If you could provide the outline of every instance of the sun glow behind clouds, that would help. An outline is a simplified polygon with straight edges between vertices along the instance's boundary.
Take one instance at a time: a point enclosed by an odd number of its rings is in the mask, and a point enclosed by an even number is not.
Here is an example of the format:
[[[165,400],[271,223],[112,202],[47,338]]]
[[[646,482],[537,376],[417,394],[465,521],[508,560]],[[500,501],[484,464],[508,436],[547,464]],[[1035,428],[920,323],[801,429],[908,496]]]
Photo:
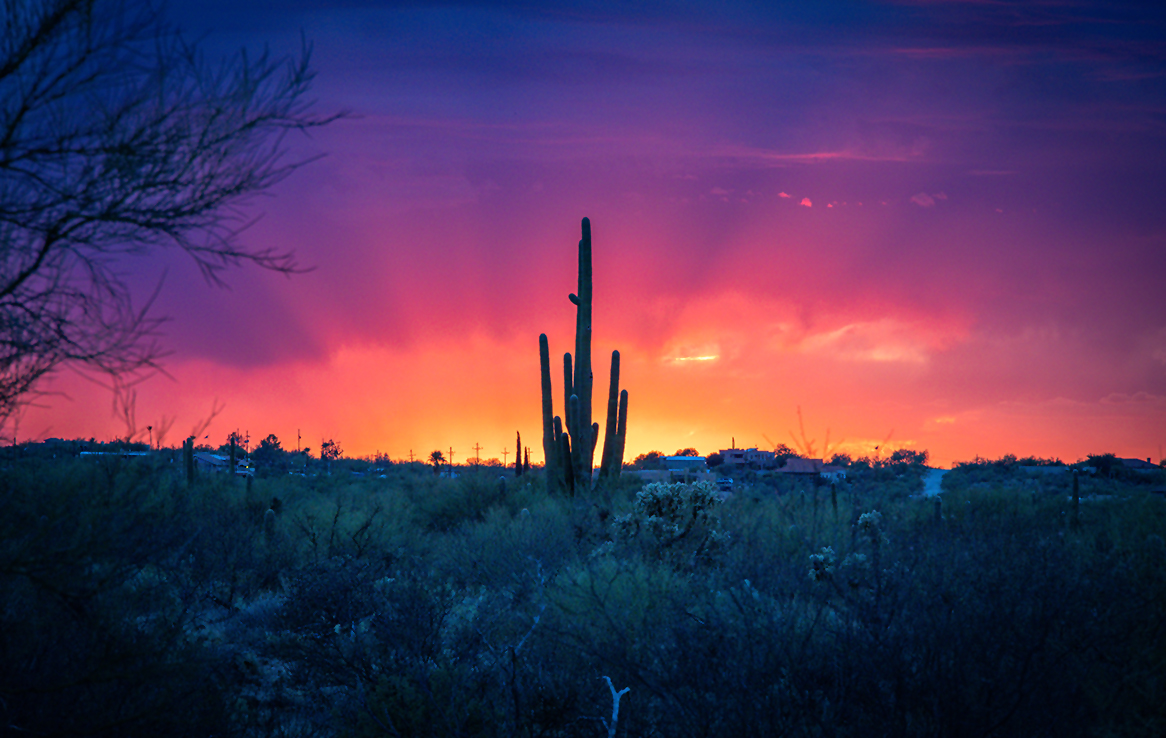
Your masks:
[[[832,331],[809,336],[801,342],[800,349],[804,351],[828,353],[849,361],[897,362],[920,364],[927,362],[928,352],[922,344],[890,321],[882,321],[878,323],[852,323]]]
[[[713,344],[698,345],[688,344],[676,348],[666,354],[662,359],[665,363],[678,364],[706,364],[718,361],[721,357],[721,349],[719,345]]]

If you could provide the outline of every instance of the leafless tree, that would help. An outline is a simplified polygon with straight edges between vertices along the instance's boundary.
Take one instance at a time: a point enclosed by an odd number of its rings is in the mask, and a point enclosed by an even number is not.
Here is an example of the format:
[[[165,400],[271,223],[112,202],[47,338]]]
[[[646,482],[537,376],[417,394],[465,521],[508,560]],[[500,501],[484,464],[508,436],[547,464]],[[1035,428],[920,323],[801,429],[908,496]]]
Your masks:
[[[153,298],[135,301],[122,268],[123,258],[173,246],[188,254],[211,284],[221,284],[224,269],[248,263],[287,274],[301,270],[289,252],[240,246],[237,236],[250,222],[244,206],[305,162],[288,160],[284,135],[324,124],[340,116],[315,115],[306,96],[313,76],[307,42],[293,59],[242,52],[220,63],[208,63],[199,49],[166,24],[154,2],[138,0],[0,0],[0,425],[35,394],[39,379],[67,365],[120,377],[151,370],[162,354],[157,335],[159,319],[148,312]]]

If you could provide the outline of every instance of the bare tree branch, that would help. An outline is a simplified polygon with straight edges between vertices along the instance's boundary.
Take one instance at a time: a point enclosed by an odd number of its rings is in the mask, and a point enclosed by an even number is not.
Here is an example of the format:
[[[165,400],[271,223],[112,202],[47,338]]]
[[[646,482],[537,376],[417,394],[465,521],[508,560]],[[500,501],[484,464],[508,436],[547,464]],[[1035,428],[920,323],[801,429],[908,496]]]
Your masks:
[[[266,51],[254,58],[243,51],[223,64],[208,64],[198,47],[164,24],[154,4],[118,0],[6,0],[0,8],[0,425],[34,393],[38,380],[67,364],[114,376],[136,376],[154,369],[162,353],[156,338],[160,320],[149,315],[150,300],[138,308],[117,266],[122,258],[172,246],[186,251],[209,284],[222,285],[224,269],[249,264],[287,274],[304,271],[290,252],[240,245],[237,238],[255,219],[246,209],[253,199],[306,163],[286,157],[286,133],[311,129],[341,117],[314,115],[307,94],[314,75],[306,40],[296,58],[275,59]]]

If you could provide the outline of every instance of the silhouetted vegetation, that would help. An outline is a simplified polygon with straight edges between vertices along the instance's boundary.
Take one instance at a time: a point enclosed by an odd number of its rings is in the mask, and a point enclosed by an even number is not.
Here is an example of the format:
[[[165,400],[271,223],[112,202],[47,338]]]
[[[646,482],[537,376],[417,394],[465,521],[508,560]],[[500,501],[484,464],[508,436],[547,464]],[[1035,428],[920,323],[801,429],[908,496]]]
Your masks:
[[[304,162],[288,158],[287,132],[320,127],[337,117],[314,115],[308,93],[314,75],[307,41],[299,54],[288,58],[242,52],[215,64],[198,45],[169,26],[159,4],[98,0],[15,0],[0,7],[0,245],[0,431],[21,408],[39,396],[40,380],[66,366],[109,377],[117,397],[128,398],[133,380],[154,371],[164,353],[157,339],[161,321],[148,311],[156,296],[135,297],[124,260],[168,247],[182,249],[209,282],[222,284],[226,269],[247,263],[286,274],[302,271],[291,254],[274,249],[247,247],[237,239],[249,219],[240,208],[288,176]]]
[[[540,469],[517,477],[498,466],[441,466],[457,476],[435,475],[428,465],[340,459],[313,462],[306,475],[275,472],[279,459],[293,458],[271,436],[259,445],[274,459],[250,485],[224,474],[200,473],[190,487],[177,451],[141,457],[52,455],[30,448],[0,458],[0,735],[454,736],[606,736],[616,690],[622,690],[617,734],[633,736],[765,736],[1162,735],[1166,686],[1166,502],[1162,471],[1110,475],[1088,461],[1071,467],[978,459],[947,472],[941,502],[919,495],[926,456],[912,452],[851,462],[848,479],[832,485],[758,476],[724,499],[711,485],[639,484],[624,477],[610,492],[610,510],[586,497],[545,493]],[[1071,526],[1073,478],[1079,486],[1079,522]]]
[[[591,350],[593,289],[591,224],[589,218],[583,218],[578,249],[578,293],[572,293],[567,297],[576,308],[575,355],[568,352],[563,355],[564,416],[555,416],[550,366],[549,343],[546,334],[539,335],[543,441],[545,463],[544,476],[550,491],[565,490],[569,495],[593,490],[594,454],[598,446],[599,424],[592,421],[593,411],[592,403],[593,378]],[[612,351],[606,426],[596,485],[616,487],[622,467],[626,437],[628,402],[628,390],[619,390],[620,353]]]

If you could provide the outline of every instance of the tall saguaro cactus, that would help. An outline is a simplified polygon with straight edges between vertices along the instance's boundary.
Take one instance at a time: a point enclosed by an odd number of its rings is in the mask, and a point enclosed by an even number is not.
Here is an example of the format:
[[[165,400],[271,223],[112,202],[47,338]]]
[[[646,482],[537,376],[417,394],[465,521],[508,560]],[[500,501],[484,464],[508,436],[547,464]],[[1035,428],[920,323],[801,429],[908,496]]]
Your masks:
[[[553,412],[553,392],[551,380],[549,344],[545,333],[539,336],[542,395],[543,442],[548,489],[564,491],[569,494],[589,490],[599,429],[598,423],[592,423],[592,395],[593,379],[591,355],[592,320],[592,249],[590,221],[584,217],[578,251],[578,292],[569,295],[569,300],[577,307],[574,361],[570,353],[566,353],[563,360],[565,425]],[[613,350],[605,437],[600,466],[600,482],[618,476],[622,466],[628,398],[627,391],[619,391],[619,352]]]
[[[516,465],[515,469],[516,473],[516,477],[523,475],[523,470],[522,453],[523,449],[520,432],[516,432],[516,441],[517,445],[516,452]]]
[[[194,483],[195,474],[194,451],[194,437],[192,436],[185,440],[183,446],[184,459],[186,471],[187,485],[191,487]]]

